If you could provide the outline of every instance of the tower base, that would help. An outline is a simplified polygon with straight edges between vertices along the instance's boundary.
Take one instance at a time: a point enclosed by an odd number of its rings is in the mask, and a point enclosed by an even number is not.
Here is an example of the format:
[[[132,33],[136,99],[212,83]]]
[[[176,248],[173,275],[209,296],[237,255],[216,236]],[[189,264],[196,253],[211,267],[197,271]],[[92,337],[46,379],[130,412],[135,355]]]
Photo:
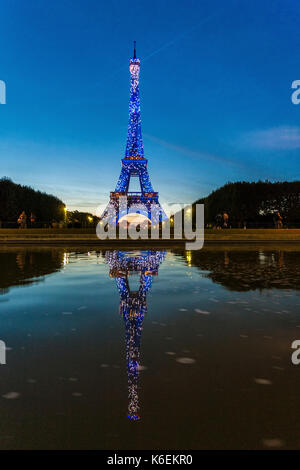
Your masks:
[[[101,217],[101,220],[109,224],[118,224],[123,220],[127,219],[130,224],[130,217],[127,215],[139,214],[144,217],[146,222],[155,225],[167,220],[167,216],[161,206],[158,200],[158,193],[155,192],[151,193],[146,193],[136,192],[132,193],[118,192],[110,192],[110,200],[106,208]]]

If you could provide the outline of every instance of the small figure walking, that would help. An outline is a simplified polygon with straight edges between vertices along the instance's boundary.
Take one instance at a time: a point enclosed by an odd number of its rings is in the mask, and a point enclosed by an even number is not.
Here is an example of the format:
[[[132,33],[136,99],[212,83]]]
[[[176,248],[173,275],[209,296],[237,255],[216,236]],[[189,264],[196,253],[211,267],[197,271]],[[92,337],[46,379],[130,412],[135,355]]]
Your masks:
[[[224,212],[223,215],[223,226],[224,228],[228,228],[228,226],[229,216],[227,212]]]
[[[19,225],[19,227],[20,229],[27,228],[27,216],[24,210],[23,211],[20,215],[17,221]]]

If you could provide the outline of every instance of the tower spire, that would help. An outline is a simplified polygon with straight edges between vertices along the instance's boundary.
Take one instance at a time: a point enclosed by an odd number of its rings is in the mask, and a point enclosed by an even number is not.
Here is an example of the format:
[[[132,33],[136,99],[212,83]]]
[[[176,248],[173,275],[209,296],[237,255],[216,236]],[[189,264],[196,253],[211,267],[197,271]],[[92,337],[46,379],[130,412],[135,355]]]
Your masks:
[[[140,60],[136,56],[136,41],[134,41],[134,56],[130,60],[130,73],[131,77],[130,84],[130,92],[129,115],[128,133],[127,138],[125,157],[144,159],[144,154],[142,137],[140,107],[139,84]]]
[[[133,58],[136,59],[136,41],[134,41],[134,53]]]

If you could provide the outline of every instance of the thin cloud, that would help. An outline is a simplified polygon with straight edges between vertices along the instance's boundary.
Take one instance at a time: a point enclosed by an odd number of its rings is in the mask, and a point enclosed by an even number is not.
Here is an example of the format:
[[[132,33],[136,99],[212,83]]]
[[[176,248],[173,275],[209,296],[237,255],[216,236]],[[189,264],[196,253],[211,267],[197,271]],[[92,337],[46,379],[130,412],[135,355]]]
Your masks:
[[[300,128],[295,126],[281,126],[279,127],[271,128],[263,130],[258,130],[246,133],[242,136],[241,141],[242,144],[256,148],[264,149],[277,150],[291,150],[300,148]]]

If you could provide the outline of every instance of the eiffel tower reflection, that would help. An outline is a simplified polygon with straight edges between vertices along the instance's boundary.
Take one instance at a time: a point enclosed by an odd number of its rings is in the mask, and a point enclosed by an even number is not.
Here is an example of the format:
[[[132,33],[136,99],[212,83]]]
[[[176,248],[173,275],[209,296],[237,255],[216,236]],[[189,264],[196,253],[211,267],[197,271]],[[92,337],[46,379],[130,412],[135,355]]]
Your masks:
[[[143,318],[147,311],[147,301],[146,296],[151,287],[153,276],[158,274],[159,265],[163,262],[166,253],[162,251],[144,251],[131,253],[129,252],[115,251],[106,251],[105,257],[110,269],[110,276],[115,277],[117,286],[120,296],[120,305],[119,312],[123,317],[125,325],[126,337],[126,355],[128,378],[128,396],[129,400],[128,409],[128,418],[131,420],[139,420],[138,379],[139,374],[140,348]],[[132,273],[139,273],[139,287],[137,291],[131,291],[130,289],[128,277]]]

